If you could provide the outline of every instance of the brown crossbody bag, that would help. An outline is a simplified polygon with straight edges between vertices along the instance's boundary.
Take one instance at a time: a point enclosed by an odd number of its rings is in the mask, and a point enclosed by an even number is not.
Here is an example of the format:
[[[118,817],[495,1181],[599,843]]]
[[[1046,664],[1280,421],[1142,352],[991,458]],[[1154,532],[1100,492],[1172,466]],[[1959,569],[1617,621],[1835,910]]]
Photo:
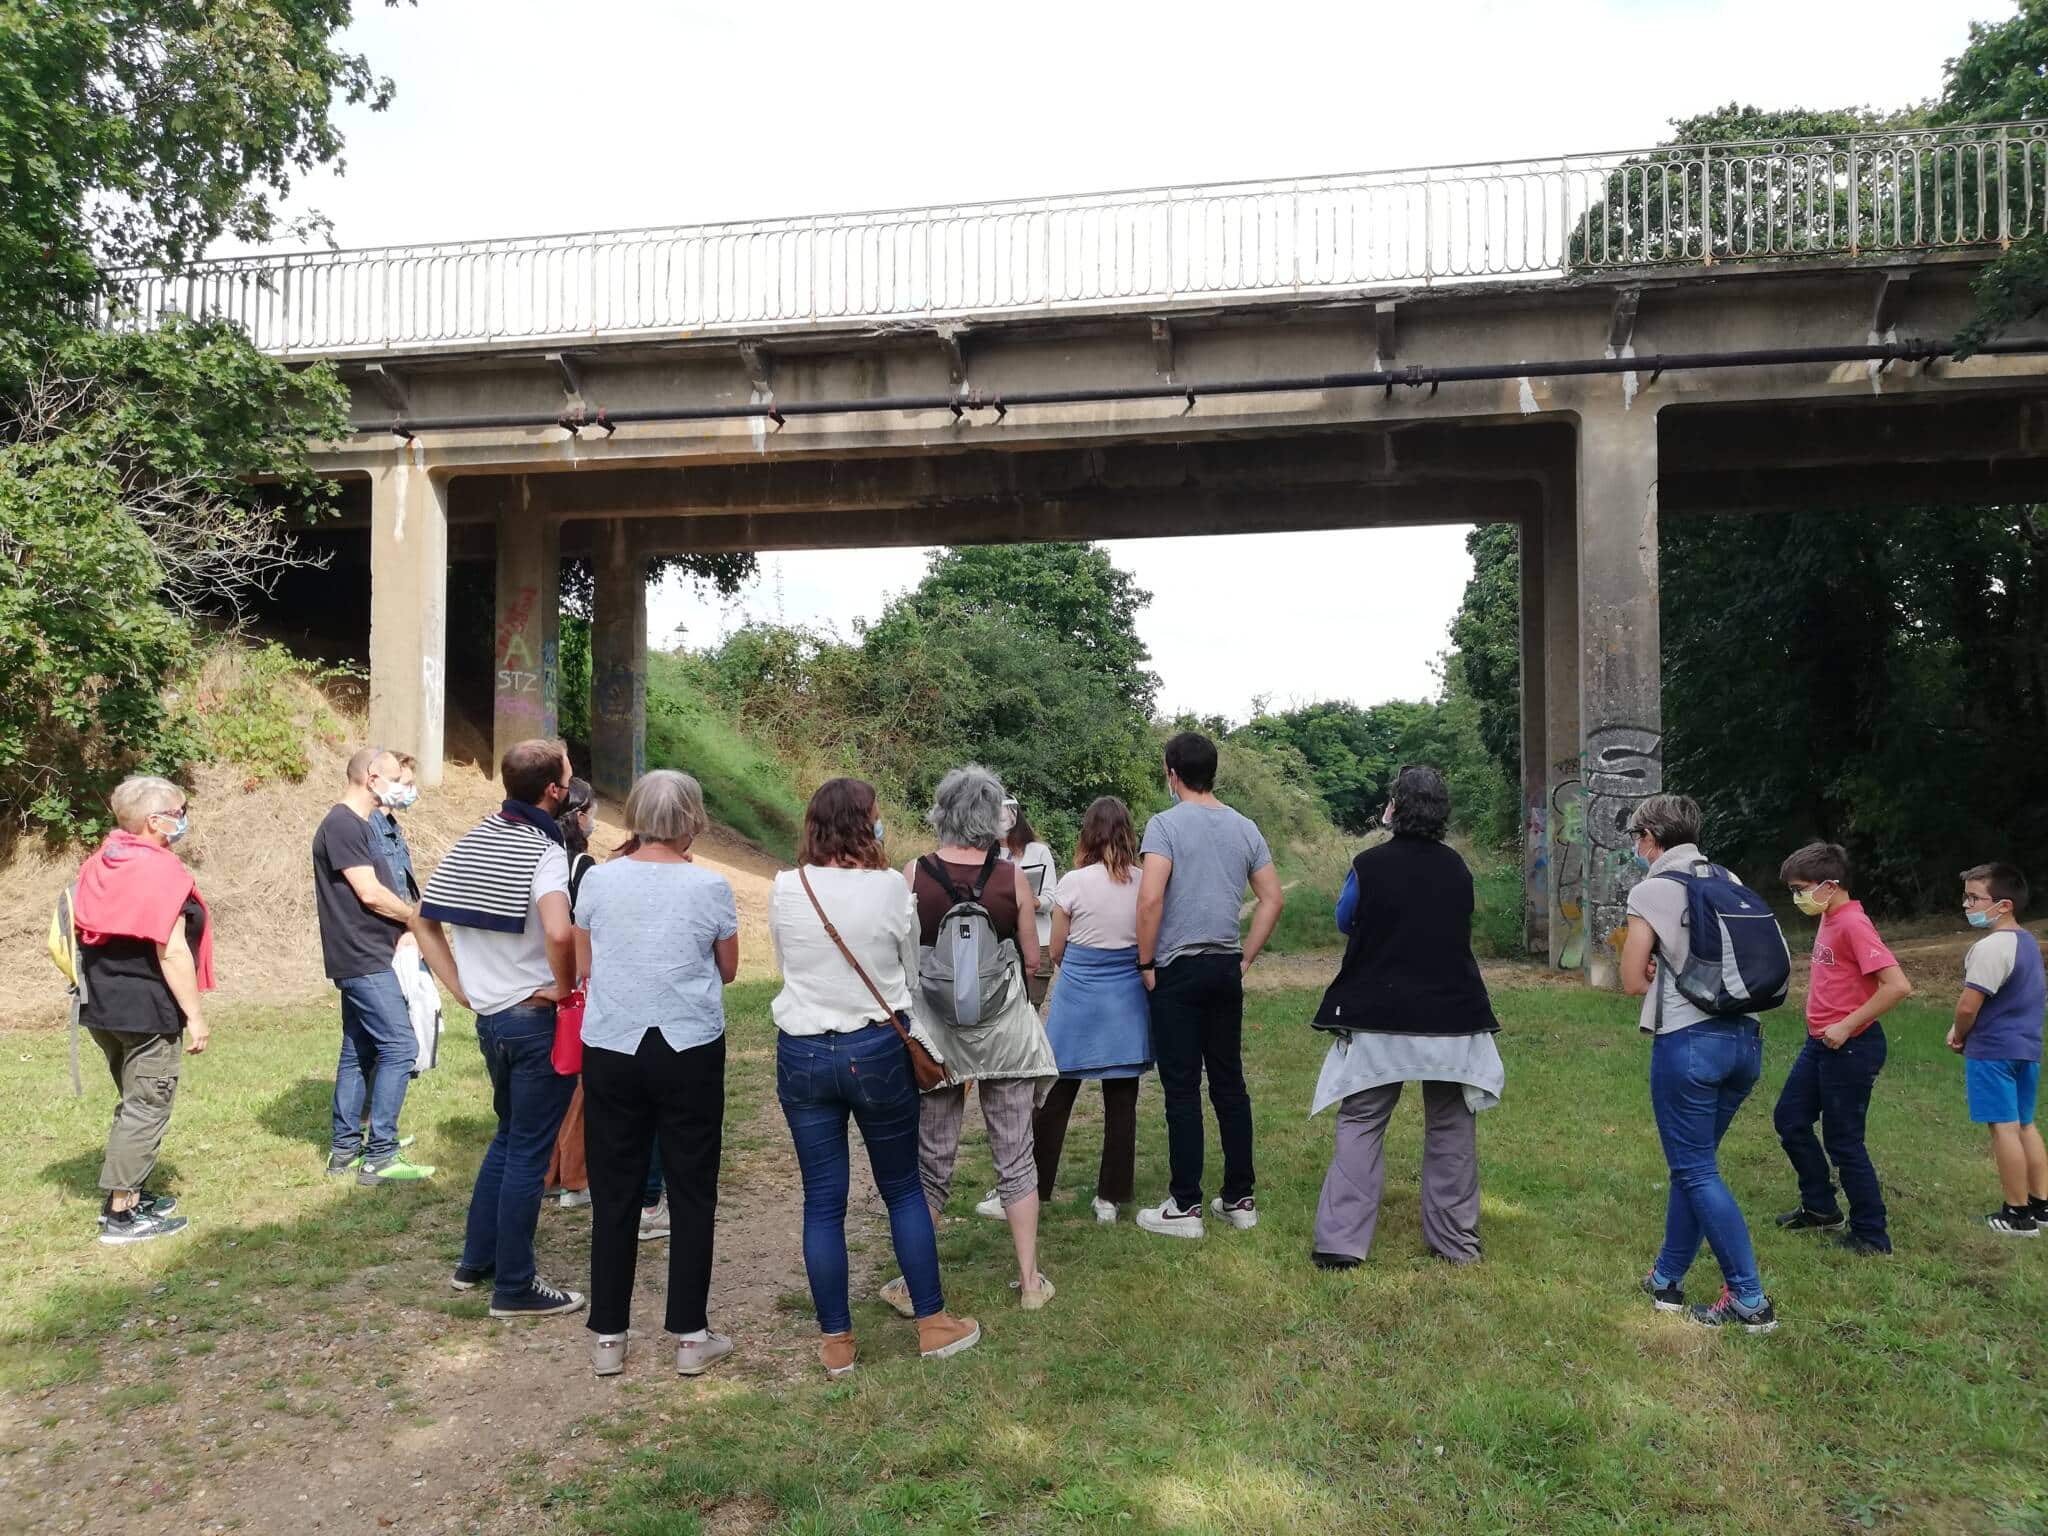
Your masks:
[[[890,1007],[826,914],[809,881],[806,873],[800,865],[797,872],[801,883],[828,936],[889,1019],[908,1052],[916,1087],[921,1094],[942,1086],[947,1080],[947,1072],[930,1053],[910,1032],[903,1013]]]

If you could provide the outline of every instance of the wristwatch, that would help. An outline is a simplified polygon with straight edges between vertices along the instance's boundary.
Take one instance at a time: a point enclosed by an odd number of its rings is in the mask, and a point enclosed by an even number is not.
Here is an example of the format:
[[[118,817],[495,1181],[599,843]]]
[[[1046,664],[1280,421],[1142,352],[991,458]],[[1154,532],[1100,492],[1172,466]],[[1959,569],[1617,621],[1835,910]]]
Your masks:
[[[1137,963],[1137,968],[1142,972],[1156,970],[1156,961],[1141,961]]]

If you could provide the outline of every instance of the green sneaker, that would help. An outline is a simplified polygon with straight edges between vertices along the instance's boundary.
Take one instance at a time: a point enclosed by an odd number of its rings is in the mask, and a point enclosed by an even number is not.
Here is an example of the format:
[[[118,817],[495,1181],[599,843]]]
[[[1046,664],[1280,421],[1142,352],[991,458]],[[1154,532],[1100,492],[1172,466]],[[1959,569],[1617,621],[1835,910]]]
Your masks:
[[[328,1177],[340,1177],[355,1171],[362,1161],[361,1153],[346,1153],[339,1151],[331,1151],[324,1170]]]
[[[414,1182],[430,1178],[436,1171],[433,1166],[414,1164],[400,1153],[394,1153],[389,1157],[374,1163],[364,1160],[357,1174],[357,1184],[364,1186],[376,1186],[389,1183]]]

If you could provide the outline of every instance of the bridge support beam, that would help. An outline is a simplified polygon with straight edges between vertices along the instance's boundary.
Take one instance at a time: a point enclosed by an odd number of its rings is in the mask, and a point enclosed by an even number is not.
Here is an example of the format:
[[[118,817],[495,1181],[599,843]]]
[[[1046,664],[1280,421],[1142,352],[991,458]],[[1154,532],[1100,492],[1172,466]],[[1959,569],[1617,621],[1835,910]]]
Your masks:
[[[1583,736],[1580,765],[1586,845],[1586,969],[1593,984],[1611,989],[1620,981],[1614,935],[1625,923],[1625,899],[1637,876],[1628,824],[1641,799],[1662,791],[1662,757],[1657,504],[1658,448],[1655,412],[1639,400],[1632,410],[1615,400],[1584,411],[1580,417],[1577,468],[1578,577],[1580,640],[1579,718]]]
[[[622,798],[645,768],[646,630],[646,560],[636,551],[629,523],[621,518],[606,524],[595,564],[595,602],[592,631],[591,735],[592,761],[590,775],[593,785],[604,794]]]
[[[445,483],[413,460],[409,450],[371,472],[371,521],[370,734],[374,743],[418,758],[417,781],[430,788],[442,782],[443,763],[448,542]]]
[[[553,738],[558,734],[560,524],[552,518],[504,513],[497,519],[496,584],[493,697],[493,754],[495,763],[514,743],[532,737]]]
[[[1550,906],[1549,788],[1545,768],[1551,756],[1547,732],[1548,695],[1545,615],[1550,598],[1546,583],[1545,550],[1549,535],[1546,510],[1540,508],[1523,519],[1518,528],[1519,576],[1519,668],[1522,843],[1525,884],[1524,947],[1528,954],[1549,954]]]
[[[1542,586],[1545,594],[1542,634],[1538,639],[1544,658],[1542,747],[1534,765],[1543,787],[1542,828],[1549,846],[1540,901],[1547,911],[1546,944],[1551,965],[1568,970],[1583,969],[1586,931],[1586,852],[1583,787],[1580,782],[1578,558],[1576,476],[1569,472],[1545,482]]]

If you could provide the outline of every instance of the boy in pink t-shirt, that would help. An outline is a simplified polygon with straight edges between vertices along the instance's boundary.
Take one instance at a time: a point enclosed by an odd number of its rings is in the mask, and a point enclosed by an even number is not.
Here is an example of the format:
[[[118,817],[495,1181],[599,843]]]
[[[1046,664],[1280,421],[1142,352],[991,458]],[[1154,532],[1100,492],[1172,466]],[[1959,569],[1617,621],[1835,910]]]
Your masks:
[[[1848,1229],[1837,1241],[1854,1253],[1872,1255],[1892,1252],[1879,1182],[1865,1145],[1865,1126],[1872,1089],[1887,1055],[1880,1017],[1912,993],[1913,988],[1862,907],[1848,892],[1848,857],[1839,845],[1813,842],[1786,858],[1780,872],[1800,912],[1821,918],[1812,953],[1807,1009],[1808,1037],[1789,1074],[1774,1110],[1774,1124],[1800,1186],[1800,1207],[1777,1218],[1779,1228],[1793,1230],[1841,1229],[1845,1221],[1833,1185],[1837,1177],[1849,1207]]]

